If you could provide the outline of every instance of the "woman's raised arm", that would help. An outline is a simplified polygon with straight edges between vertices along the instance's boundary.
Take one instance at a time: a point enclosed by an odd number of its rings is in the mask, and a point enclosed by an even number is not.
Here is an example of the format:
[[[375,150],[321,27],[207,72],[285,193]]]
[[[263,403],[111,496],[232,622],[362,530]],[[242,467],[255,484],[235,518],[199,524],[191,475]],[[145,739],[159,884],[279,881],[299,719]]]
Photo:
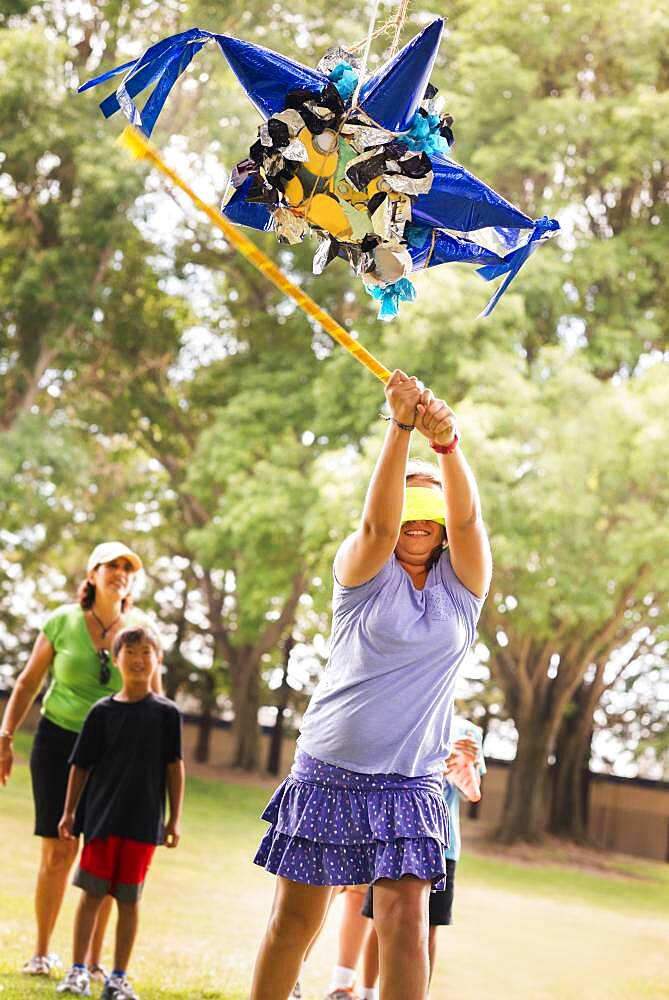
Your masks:
[[[422,394],[415,377],[410,377],[400,370],[395,370],[386,386],[385,393],[391,413],[391,418],[384,443],[369,484],[360,525],[356,531],[344,541],[335,559],[335,575],[342,586],[357,586],[372,578],[379,572],[394,550],[399,534],[405,487],[405,472],[409,450],[411,431],[415,420],[416,406]]]
[[[459,580],[479,598],[484,596],[489,587],[492,571],[492,561],[489,543],[482,516],[478,489],[474,475],[458,443],[450,453],[438,455],[446,508],[446,526],[452,567]],[[444,400],[428,398],[424,395],[425,402],[418,404],[416,424],[418,430],[433,443],[441,447],[451,446],[455,435],[455,416]]]

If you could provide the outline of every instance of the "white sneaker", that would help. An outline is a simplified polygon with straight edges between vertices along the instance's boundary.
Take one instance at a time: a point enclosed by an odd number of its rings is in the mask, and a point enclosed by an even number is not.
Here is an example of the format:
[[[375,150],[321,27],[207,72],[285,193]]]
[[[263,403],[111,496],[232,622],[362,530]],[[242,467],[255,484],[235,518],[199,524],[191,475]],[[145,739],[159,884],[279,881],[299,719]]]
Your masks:
[[[61,962],[57,955],[36,955],[26,962],[22,968],[22,973],[27,975],[36,976],[49,976],[52,969],[60,966]]]
[[[113,976],[107,979],[100,1000],[139,1000],[138,996],[135,992],[126,978]]]
[[[63,994],[69,994],[77,996],[90,996],[90,977],[87,970],[73,967],[67,974],[62,983],[58,985],[57,992]]]

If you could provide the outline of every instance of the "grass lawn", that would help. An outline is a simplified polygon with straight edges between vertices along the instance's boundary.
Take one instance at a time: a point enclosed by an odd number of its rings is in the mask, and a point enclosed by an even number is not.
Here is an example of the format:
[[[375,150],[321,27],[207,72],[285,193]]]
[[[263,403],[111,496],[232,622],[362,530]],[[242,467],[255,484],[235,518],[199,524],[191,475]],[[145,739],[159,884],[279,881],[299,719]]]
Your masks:
[[[478,996],[499,1000],[669,1000],[669,866],[629,860],[621,877],[589,873],[555,865],[524,865],[477,853],[465,853],[458,869],[454,926],[440,931],[440,951],[431,1000],[467,1000]],[[240,1000],[247,996],[254,954],[272,899],[272,878],[249,862],[264,825],[257,817],[269,793],[263,787],[189,779],[182,844],[175,852],[159,849],[148,879],[132,973],[143,1000]],[[19,763],[6,789],[0,789],[0,839],[4,860],[0,882],[0,1000],[55,997],[55,982],[29,980],[15,972],[33,950],[32,894],[39,842],[31,836],[32,807],[27,766]],[[310,961],[304,984],[308,1000],[323,997],[335,955],[339,907],[337,902]],[[72,914],[79,890],[69,889],[55,936],[54,949],[69,959]],[[19,750],[27,751],[26,738],[19,741]]]

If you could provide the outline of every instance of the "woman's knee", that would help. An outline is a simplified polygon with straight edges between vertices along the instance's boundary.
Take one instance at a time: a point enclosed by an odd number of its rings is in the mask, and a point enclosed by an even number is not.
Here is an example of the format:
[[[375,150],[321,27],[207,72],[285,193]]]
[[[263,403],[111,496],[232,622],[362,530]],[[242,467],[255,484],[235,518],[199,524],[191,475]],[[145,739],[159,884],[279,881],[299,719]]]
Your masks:
[[[54,838],[42,838],[42,845],[41,866],[42,870],[51,873],[61,873],[69,871],[76,857],[78,848],[78,841],[64,841]]]
[[[320,926],[327,907],[327,902],[323,903],[320,887],[308,887],[314,889],[313,894],[306,891],[307,887],[301,887],[297,890],[285,886],[281,886],[274,903],[268,927],[269,934],[276,939],[299,941],[308,944]]]
[[[305,945],[310,942],[319,925],[317,920],[289,904],[279,904],[275,908],[270,918],[269,927],[269,932],[275,939],[299,941],[303,941]]]
[[[380,942],[391,940],[395,942],[403,941],[414,946],[422,947],[426,944],[428,933],[428,899],[429,885],[418,880],[408,880],[388,885],[376,883],[374,893],[374,921]]]

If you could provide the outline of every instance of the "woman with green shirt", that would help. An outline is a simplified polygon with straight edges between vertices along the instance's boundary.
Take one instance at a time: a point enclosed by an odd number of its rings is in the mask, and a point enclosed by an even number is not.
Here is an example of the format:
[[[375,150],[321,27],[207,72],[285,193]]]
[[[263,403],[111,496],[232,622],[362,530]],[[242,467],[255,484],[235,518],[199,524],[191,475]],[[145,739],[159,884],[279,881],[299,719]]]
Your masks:
[[[7,705],[0,731],[0,783],[5,786],[13,765],[12,737],[27,715],[48,673],[51,679],[41,709],[42,716],[34,740],[30,763],[35,807],[35,835],[42,837],[42,850],[35,895],[37,930],[35,954],[22,971],[34,975],[48,975],[57,961],[49,952],[49,943],[63,899],[69,873],[78,851],[78,841],[60,841],[57,828],[62,815],[69,769],[69,757],[88,711],[95,702],[122,689],[121,674],[112,660],[110,650],[117,632],[130,625],[144,623],[144,616],[132,609],[131,585],[134,574],[142,568],[141,559],[120,541],[98,544],[89,557],[86,577],[78,591],[79,602],[62,606],[49,616],[38,636],[26,667],[19,675]],[[99,920],[86,964],[98,969],[103,935],[110,908],[106,907]],[[152,677],[152,689],[161,693],[160,675]]]

